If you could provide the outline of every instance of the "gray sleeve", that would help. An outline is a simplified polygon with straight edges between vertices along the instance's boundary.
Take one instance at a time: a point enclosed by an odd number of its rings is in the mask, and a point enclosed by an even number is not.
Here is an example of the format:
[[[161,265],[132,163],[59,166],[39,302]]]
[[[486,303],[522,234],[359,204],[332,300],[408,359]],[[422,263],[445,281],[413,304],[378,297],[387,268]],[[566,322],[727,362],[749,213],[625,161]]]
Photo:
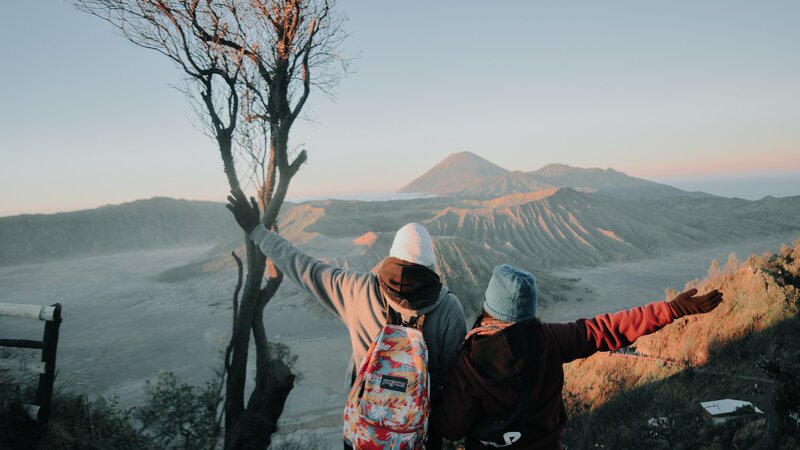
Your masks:
[[[455,357],[457,352],[461,345],[467,332],[466,325],[466,321],[461,303],[455,295],[450,293],[445,305],[448,309],[443,316],[444,329],[440,336],[442,336],[441,352],[438,359],[438,363],[434,373],[432,369],[431,377],[434,383],[438,385],[433,387],[440,389],[444,381],[444,377]]]
[[[364,290],[368,288],[373,275],[367,272],[358,272],[346,270],[323,262],[308,255],[278,234],[268,230],[262,225],[258,225],[249,236],[286,276],[346,323],[348,315],[359,298],[366,296]]]

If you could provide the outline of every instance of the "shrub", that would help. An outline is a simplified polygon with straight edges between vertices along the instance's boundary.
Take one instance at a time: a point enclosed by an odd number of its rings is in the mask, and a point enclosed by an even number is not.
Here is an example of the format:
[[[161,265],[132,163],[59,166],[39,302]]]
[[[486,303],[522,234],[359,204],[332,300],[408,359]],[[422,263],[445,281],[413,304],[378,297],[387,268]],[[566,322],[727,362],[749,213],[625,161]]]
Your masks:
[[[144,405],[136,409],[135,416],[140,422],[142,431],[152,438],[160,447],[169,448],[181,447],[188,449],[214,449],[221,435],[221,415],[219,407],[223,400],[222,391],[222,375],[218,373],[216,377],[203,388],[180,382],[173,372],[159,372],[156,377],[156,382],[147,381],[146,390],[148,394],[148,400]]]

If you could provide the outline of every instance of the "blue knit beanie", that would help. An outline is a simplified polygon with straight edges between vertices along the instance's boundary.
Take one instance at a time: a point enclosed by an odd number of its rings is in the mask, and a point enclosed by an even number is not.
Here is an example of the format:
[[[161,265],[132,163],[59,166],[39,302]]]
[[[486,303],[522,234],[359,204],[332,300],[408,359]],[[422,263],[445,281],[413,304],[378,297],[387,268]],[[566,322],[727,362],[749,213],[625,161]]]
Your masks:
[[[538,296],[535,277],[530,273],[506,264],[502,264],[494,268],[492,277],[489,282],[485,295],[483,309],[493,317],[506,322],[513,322],[535,318]]]

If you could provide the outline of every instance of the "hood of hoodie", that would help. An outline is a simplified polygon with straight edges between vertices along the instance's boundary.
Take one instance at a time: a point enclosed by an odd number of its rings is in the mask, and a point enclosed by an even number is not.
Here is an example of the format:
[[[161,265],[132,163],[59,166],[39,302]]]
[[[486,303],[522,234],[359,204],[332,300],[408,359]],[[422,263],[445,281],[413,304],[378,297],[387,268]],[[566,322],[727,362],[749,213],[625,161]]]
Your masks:
[[[378,272],[378,278],[381,289],[393,309],[406,315],[420,315],[432,310],[442,299],[442,284],[438,275],[428,267],[393,257],[388,257],[383,262]]]
[[[510,387],[523,386],[523,378],[530,373],[530,368],[535,365],[540,354],[537,350],[531,337],[532,328],[538,324],[534,321],[527,321],[508,323],[487,318],[483,320],[481,325],[482,329],[471,340],[467,349],[468,359],[471,364],[476,376],[491,384],[504,385]]]

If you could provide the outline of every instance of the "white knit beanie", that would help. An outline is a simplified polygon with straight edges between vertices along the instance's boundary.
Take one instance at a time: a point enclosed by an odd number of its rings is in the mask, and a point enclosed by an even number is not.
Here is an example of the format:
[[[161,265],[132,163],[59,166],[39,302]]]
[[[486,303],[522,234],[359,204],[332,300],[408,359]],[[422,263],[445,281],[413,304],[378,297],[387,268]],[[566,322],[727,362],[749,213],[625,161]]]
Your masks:
[[[433,248],[432,238],[425,227],[417,223],[408,223],[397,231],[390,251],[389,256],[397,258],[434,269],[436,260]]]

